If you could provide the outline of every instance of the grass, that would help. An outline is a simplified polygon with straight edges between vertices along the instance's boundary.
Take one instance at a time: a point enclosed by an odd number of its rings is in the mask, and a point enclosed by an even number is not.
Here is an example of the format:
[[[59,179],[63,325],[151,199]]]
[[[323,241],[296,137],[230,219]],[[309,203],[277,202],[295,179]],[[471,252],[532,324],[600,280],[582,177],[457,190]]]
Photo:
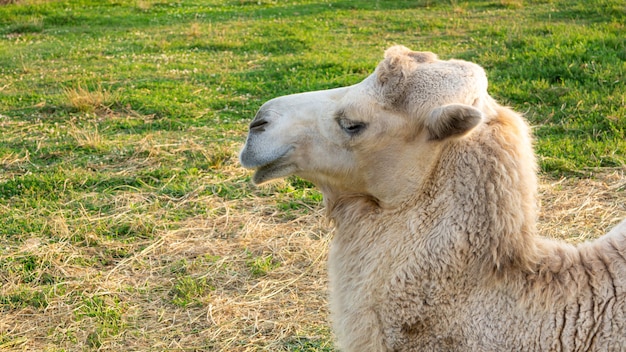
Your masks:
[[[102,114],[110,111],[111,105],[120,100],[115,94],[101,88],[101,87],[91,90],[83,87],[79,84],[77,87],[64,89],[64,100],[68,102],[71,110],[72,108],[78,112],[87,113],[91,113],[98,112]]]
[[[293,177],[258,189],[250,185],[250,173],[239,167],[236,155],[245,138],[247,124],[263,102],[278,95],[355,84],[372,72],[386,47],[396,43],[476,62],[487,68],[492,96],[525,114],[533,126],[542,176],[541,230],[548,236],[579,242],[599,236],[624,216],[626,147],[626,38],[626,6],[619,0],[571,1],[552,0],[450,1],[299,1],[37,0],[0,1],[0,224],[0,350],[86,350],[333,351],[332,337],[327,320],[325,258],[331,231],[323,218],[320,193],[309,183]]]

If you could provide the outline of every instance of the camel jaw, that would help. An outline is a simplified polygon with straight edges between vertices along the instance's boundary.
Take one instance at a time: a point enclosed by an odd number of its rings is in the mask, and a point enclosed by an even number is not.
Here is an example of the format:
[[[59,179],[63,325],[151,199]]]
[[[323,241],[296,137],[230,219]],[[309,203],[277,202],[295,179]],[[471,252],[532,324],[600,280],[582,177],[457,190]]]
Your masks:
[[[285,162],[281,162],[281,160],[276,160],[278,161],[257,168],[253,176],[252,181],[256,184],[260,184],[271,180],[288,176],[293,174],[297,170],[295,165],[293,163]]]
[[[271,158],[262,157],[251,151],[246,144],[240,155],[241,164],[246,168],[255,170],[252,180],[254,184],[260,184],[271,180],[288,176],[294,173],[297,169],[295,164],[290,160],[289,156],[294,148],[290,147],[280,153],[276,156]]]

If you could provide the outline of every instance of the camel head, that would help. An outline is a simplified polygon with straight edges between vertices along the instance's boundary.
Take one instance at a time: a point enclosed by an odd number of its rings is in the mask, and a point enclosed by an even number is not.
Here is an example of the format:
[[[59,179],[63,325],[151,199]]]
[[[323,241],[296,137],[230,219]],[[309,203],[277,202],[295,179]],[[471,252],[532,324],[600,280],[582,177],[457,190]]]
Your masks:
[[[358,84],[347,87],[283,96],[270,100],[261,107],[250,125],[246,143],[240,155],[240,161],[244,167],[256,170],[253,179],[256,184],[294,174],[311,181],[319,187],[327,198],[335,198],[347,195],[368,195],[382,204],[393,204],[417,186],[436,160],[445,143],[461,139],[479,125],[489,113],[491,99],[487,93],[487,79],[482,68],[472,63],[458,60],[443,61],[431,52],[414,52],[402,46],[395,46],[388,49],[374,73]]]

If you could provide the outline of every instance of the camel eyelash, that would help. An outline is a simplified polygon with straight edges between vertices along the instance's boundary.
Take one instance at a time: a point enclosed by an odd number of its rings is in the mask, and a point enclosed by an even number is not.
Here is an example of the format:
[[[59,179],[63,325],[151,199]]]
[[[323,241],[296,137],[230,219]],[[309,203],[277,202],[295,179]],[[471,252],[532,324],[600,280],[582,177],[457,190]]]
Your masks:
[[[343,130],[347,133],[352,136],[355,136],[361,133],[367,126],[367,124],[361,122],[353,121],[345,119],[340,119],[339,123],[342,129]]]
[[[346,117],[344,110],[340,110],[335,113],[335,118],[338,124],[342,130],[346,133],[351,136],[355,136],[359,134],[367,128],[367,124],[363,122],[352,120]]]

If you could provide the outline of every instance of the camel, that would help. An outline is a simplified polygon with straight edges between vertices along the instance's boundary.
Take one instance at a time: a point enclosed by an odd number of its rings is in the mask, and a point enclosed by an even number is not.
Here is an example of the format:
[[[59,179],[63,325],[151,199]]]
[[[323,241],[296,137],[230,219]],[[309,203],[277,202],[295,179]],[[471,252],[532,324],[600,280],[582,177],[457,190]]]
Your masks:
[[[372,75],[353,86],[277,97],[263,105],[250,125],[246,143],[239,156],[242,166],[255,170],[252,181],[257,184],[294,174],[314,183],[323,193],[327,214],[336,228],[328,254],[329,298],[332,325],[338,349],[347,351],[626,351],[626,220],[603,237],[577,246],[541,237],[536,231],[537,205],[537,170],[528,124],[521,115],[497,103],[487,92],[488,80],[480,65],[461,60],[441,60],[431,52],[417,52],[400,45],[386,49],[384,57]]]

